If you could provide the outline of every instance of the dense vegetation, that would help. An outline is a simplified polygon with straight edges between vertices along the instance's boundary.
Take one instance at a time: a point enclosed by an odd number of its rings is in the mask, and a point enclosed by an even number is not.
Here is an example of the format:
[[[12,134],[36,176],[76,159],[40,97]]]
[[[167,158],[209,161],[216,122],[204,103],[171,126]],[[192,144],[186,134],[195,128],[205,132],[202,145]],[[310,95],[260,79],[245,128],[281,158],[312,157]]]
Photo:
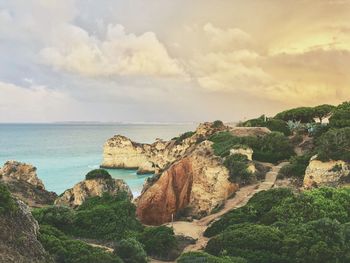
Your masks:
[[[97,240],[101,242],[116,243],[116,253],[126,262],[144,262],[139,259],[145,256],[144,250],[150,255],[160,258],[164,257],[172,250],[178,246],[172,229],[164,226],[158,227],[144,227],[137,219],[135,215],[135,206],[129,199],[126,193],[120,193],[115,196],[105,194],[101,197],[93,197],[86,200],[80,207],[75,210],[67,207],[53,206],[34,210],[33,214],[41,226],[49,226],[63,235],[68,235],[64,238],[68,240],[67,236],[77,238],[85,238]],[[67,247],[68,253],[61,256],[67,260],[75,255]],[[62,246],[71,244],[67,240]],[[64,262],[72,262],[70,261],[61,261]],[[118,253],[122,250],[122,254]],[[55,251],[54,249],[49,251]]]
[[[252,182],[255,178],[254,174],[248,170],[249,165],[249,161],[245,155],[239,154],[235,154],[227,157],[224,162],[224,165],[228,168],[230,177],[229,178],[230,182],[238,183],[242,185],[247,184]]]
[[[242,123],[241,126],[246,127],[265,127],[271,130],[272,131],[280,132],[287,136],[291,135],[291,131],[285,121],[278,119],[268,118],[264,116],[266,115],[263,115],[258,118],[249,120]]]
[[[312,156],[312,154],[308,153],[300,156],[293,156],[289,161],[290,163],[281,168],[280,172],[279,173],[279,177],[284,178],[284,177],[289,178],[294,178],[302,180],[304,177],[306,169],[309,164],[310,159]]]
[[[81,241],[75,240],[69,237],[60,231],[56,228],[48,225],[41,225],[40,229],[39,240],[42,244],[47,252],[54,258],[55,262],[60,263],[93,263],[97,262],[106,263],[122,263],[122,260],[118,257],[114,255],[110,254],[99,248],[95,248]]]
[[[112,179],[111,175],[106,170],[102,169],[94,169],[86,174],[85,178],[87,179],[85,180],[100,179]]]
[[[147,255],[144,249],[142,244],[134,238],[126,238],[128,239],[124,239],[117,243],[117,245],[115,249],[115,254],[116,254],[126,263],[147,263]]]
[[[349,262],[350,258],[350,206],[350,189],[342,189],[322,188],[304,192],[300,194],[294,194],[288,189],[279,188],[258,193],[243,207],[228,213],[209,227],[204,235],[213,237],[209,242],[205,251],[215,256],[223,255],[243,257],[250,263],[268,263],[289,263],[293,262],[302,263],[316,262],[314,263]]]
[[[334,128],[339,128],[350,127],[350,102],[345,102],[341,104],[334,110],[333,114],[330,119],[330,126]]]
[[[12,197],[8,189],[4,184],[0,183],[0,215],[2,214],[14,212],[17,208],[17,205],[15,201]]]
[[[334,160],[342,160],[350,163],[350,126],[345,128],[337,129],[332,129],[323,134],[316,142],[316,150],[318,155],[318,159],[323,161]]]
[[[225,157],[229,155],[231,149],[236,145],[245,145],[251,147],[254,151],[253,155],[253,159],[259,161],[276,163],[285,159],[289,159],[294,153],[293,148],[288,138],[281,133],[277,132],[273,132],[262,137],[255,137],[251,136],[243,137],[238,137],[233,135],[229,132],[219,132],[210,137],[210,140],[214,142],[213,146],[214,152],[217,156]]]

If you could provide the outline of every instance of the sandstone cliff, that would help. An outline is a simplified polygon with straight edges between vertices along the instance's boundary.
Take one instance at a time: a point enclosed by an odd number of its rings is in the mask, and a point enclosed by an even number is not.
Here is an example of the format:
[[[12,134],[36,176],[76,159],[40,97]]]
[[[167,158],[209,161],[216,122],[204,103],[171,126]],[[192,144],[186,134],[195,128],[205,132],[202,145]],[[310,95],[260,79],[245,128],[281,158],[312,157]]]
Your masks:
[[[27,204],[32,207],[41,207],[41,206],[53,204],[54,200],[56,199],[57,195],[53,192],[46,191],[43,183],[37,176],[35,167],[31,165],[15,161],[7,161],[4,165],[0,170],[0,180],[7,186],[11,193],[19,199],[23,201]]]
[[[129,187],[123,180],[119,179],[91,179],[89,180],[85,180],[77,184],[72,188],[65,191],[61,196],[56,199],[55,204],[58,205],[63,205],[67,206],[74,207],[81,205],[88,197],[100,196],[104,193],[108,193],[114,195],[122,191],[127,193],[132,200],[132,195],[131,191]]]
[[[53,261],[46,252],[37,238],[39,227],[37,222],[31,214],[28,207],[21,201],[17,201],[18,209],[14,212],[0,214],[0,262],[13,263],[48,263]]]
[[[350,165],[343,161],[336,161],[322,162],[316,159],[317,156],[314,156],[311,160],[306,170],[303,184],[305,188],[317,187],[322,186],[336,186],[341,184],[342,180],[350,175]]]
[[[157,225],[171,221],[173,217],[187,209],[187,216],[200,217],[209,214],[212,210],[220,205],[237,190],[238,186],[227,181],[229,176],[228,171],[222,164],[220,158],[214,156],[211,146],[212,142],[204,141],[198,145],[195,149],[183,158],[170,166],[166,171],[162,173],[157,181],[143,192],[137,202],[137,215],[142,222],[146,224]]]
[[[199,125],[195,132],[188,137],[182,139],[181,137],[166,142],[161,140],[158,140],[152,144],[144,144],[136,143],[124,136],[116,135],[108,140],[104,145],[103,160],[101,167],[108,168],[115,168],[138,169],[138,173],[157,173],[165,169],[172,163],[184,156],[188,150],[197,143],[206,139],[213,134],[219,131],[229,130],[230,128],[222,124],[218,125],[214,125],[213,123],[204,123]]]

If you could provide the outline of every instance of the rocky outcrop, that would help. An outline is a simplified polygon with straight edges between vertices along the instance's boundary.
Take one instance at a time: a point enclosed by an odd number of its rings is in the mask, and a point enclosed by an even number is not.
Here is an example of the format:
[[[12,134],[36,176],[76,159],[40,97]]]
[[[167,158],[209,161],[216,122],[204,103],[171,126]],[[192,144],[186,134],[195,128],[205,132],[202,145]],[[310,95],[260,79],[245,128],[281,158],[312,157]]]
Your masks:
[[[0,171],[0,175],[1,173],[3,181],[11,180],[24,181],[32,185],[37,187],[39,189],[45,189],[43,182],[37,177],[36,171],[36,167],[33,166],[29,164],[23,163],[16,161],[7,161],[4,165]]]
[[[14,212],[0,214],[0,262],[13,263],[53,263],[53,261],[46,252],[37,238],[39,227],[37,222],[30,213],[28,206],[21,201],[17,201],[18,209]]]
[[[234,135],[239,137],[250,136],[255,136],[262,137],[272,132],[267,128],[265,127],[232,127],[231,129],[230,127],[230,132]]]
[[[308,166],[306,170],[303,184],[304,188],[309,188],[323,186],[335,186],[339,185],[344,178],[350,175],[350,171],[349,164],[341,160],[335,161],[324,162],[317,160],[317,156],[312,157]]]
[[[31,165],[15,161],[7,161],[4,165],[0,170],[0,179],[8,188],[13,195],[24,202],[31,207],[41,207],[47,205],[51,205],[58,196],[53,192],[46,191],[43,183],[37,176],[35,167]]]
[[[103,193],[108,193],[112,195],[115,195],[120,192],[126,192],[132,200],[132,193],[129,187],[123,180],[119,179],[91,179],[89,180],[85,180],[77,184],[72,188],[65,191],[61,196],[56,199],[55,204],[58,205],[63,205],[72,207],[76,207],[82,204],[87,198],[97,196],[102,196]]]
[[[195,132],[190,136],[182,139],[181,136],[172,140],[166,142],[161,140],[158,140],[152,144],[142,144],[134,142],[122,135],[116,135],[108,140],[107,141],[104,146],[103,161],[100,167],[107,168],[115,168],[138,169],[138,173],[157,173],[165,169],[172,163],[178,160],[182,157],[197,143],[206,139],[213,134],[219,131],[229,131],[228,127],[224,125],[215,125],[212,123],[204,123],[199,125]]]
[[[204,141],[180,160],[171,165],[166,171],[161,174],[158,180],[144,191],[139,198],[137,204],[137,216],[144,224],[157,225],[170,221],[180,213],[187,209],[187,216],[197,217],[201,217],[208,214],[222,203],[237,190],[238,186],[229,182],[229,172],[222,164],[220,158],[214,156],[213,151],[211,147],[212,143],[208,141]]]

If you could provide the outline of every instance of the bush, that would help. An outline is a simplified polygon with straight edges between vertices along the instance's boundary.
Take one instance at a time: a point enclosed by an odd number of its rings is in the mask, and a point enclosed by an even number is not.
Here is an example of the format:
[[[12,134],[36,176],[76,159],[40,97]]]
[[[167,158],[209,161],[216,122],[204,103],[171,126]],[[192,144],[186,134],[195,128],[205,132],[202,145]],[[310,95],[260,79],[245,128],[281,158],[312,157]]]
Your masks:
[[[318,159],[322,161],[337,160],[342,160],[350,163],[350,127],[339,129],[334,129],[330,130],[324,134],[317,140],[316,145],[316,151],[318,155]]]
[[[126,263],[147,263],[147,257],[146,253],[143,248],[142,244],[135,239],[131,238],[127,238],[129,239],[124,239],[119,242],[116,247],[115,250],[114,254],[116,254]]]
[[[280,172],[279,173],[279,177],[284,178],[289,178],[293,177],[294,178],[303,179],[305,174],[306,169],[312,156],[312,154],[304,154],[306,155],[297,156],[293,156],[290,160],[290,164],[288,164],[281,168]]]
[[[81,241],[75,240],[69,238],[63,233],[57,229],[51,226],[45,225],[41,225],[39,234],[38,238],[40,242],[48,253],[54,258],[55,262],[60,263],[93,263],[97,262],[102,263],[122,263],[121,259],[99,248],[95,248]]]
[[[329,120],[329,125],[334,128],[339,128],[350,127],[350,102],[345,102],[340,105],[334,110],[333,114]]]
[[[96,239],[106,241],[113,241],[122,239],[131,236],[135,236],[143,230],[141,223],[137,219],[135,215],[135,206],[129,199],[126,193],[119,193],[118,195],[114,196],[105,193],[102,197],[92,197],[88,199],[76,210],[70,209],[72,208],[54,206],[40,209],[35,209],[33,214],[40,224],[47,224],[55,227],[67,234],[79,237]]]
[[[86,180],[99,179],[112,179],[111,175],[105,170],[103,169],[94,169],[86,174],[86,177],[85,175]]]
[[[146,227],[141,235],[140,240],[144,245],[146,250],[149,255],[157,257],[163,257],[169,255],[170,251],[176,248],[177,242],[174,234],[173,229],[165,226],[161,226],[157,227]]]
[[[281,133],[277,132],[273,132],[259,139],[255,145],[250,146],[254,149],[253,159],[264,162],[276,163],[283,160],[289,159],[294,153],[293,148],[288,138]]]
[[[106,240],[120,240],[134,235],[143,230],[141,223],[137,219],[135,215],[136,209],[134,204],[129,199],[125,193],[119,193],[118,195],[114,196],[105,193],[102,197],[93,197],[88,199],[80,206],[76,212],[74,223],[74,228],[72,232],[74,235],[82,237]]]
[[[248,263],[245,259],[237,257],[216,257],[204,252],[189,252],[182,254],[180,258],[176,261],[179,263]]]
[[[282,120],[276,119],[270,119],[266,122],[266,126],[264,126],[268,128],[272,131],[280,132],[282,133],[286,136],[287,136],[291,135],[291,131],[288,126],[286,122]]]
[[[12,198],[11,194],[8,189],[4,184],[0,183],[0,215],[3,214],[11,213],[16,211],[18,206],[14,199]]]
[[[305,263],[313,262],[320,263],[330,263],[334,262],[345,263],[350,261],[350,223],[350,189],[319,188],[298,194],[292,193],[290,189],[273,189],[256,194],[245,206],[227,213],[220,219],[212,224],[205,232],[206,236],[214,236],[207,245],[206,251],[215,256],[219,255],[238,256],[245,258],[249,262],[282,262],[290,263],[294,262]]]
[[[178,137],[174,137],[173,140],[175,140],[175,144],[177,145],[182,143],[185,139],[192,137],[195,133],[196,132],[190,131],[184,133]]]
[[[205,251],[213,255],[218,256],[224,253],[225,255],[240,257],[244,258],[253,263],[279,263],[283,262],[283,258],[279,253],[283,243],[283,233],[275,227],[251,224],[244,224],[227,230],[223,233],[209,240]]]
[[[254,152],[253,159],[258,161],[269,162],[275,163],[282,160],[289,159],[294,153],[293,148],[288,138],[281,133],[277,132],[273,132],[264,136],[260,138],[251,136],[241,137],[237,137],[233,135],[229,132],[220,132],[215,134],[209,138],[214,144],[212,145],[215,155],[225,157],[229,155],[231,150],[234,146],[239,144],[246,145],[252,148]]]
[[[250,183],[254,181],[255,177],[253,173],[248,170],[248,165],[249,161],[245,155],[239,154],[235,154],[227,157],[226,158],[224,162],[225,167],[228,168],[230,177],[229,178],[230,181],[236,183],[242,184],[242,185]]]
[[[215,128],[219,128],[225,125],[224,124],[221,120],[217,120],[213,122],[212,127]]]
[[[39,224],[44,225],[50,225],[55,227],[61,230],[68,231],[70,230],[73,224],[75,219],[75,215],[74,211],[70,208],[61,206],[53,206],[49,207],[43,208],[38,208],[33,210],[32,213],[34,217],[38,222]]]

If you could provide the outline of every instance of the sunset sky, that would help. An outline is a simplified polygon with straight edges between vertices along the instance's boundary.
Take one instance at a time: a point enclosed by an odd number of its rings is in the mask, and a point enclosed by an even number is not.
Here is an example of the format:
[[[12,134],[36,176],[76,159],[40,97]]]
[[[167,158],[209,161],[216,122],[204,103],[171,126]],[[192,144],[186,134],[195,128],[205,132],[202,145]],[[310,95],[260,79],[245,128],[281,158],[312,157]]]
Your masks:
[[[350,98],[350,0],[297,0],[291,1],[271,0],[129,0],[0,0],[0,122],[100,121],[165,122],[199,121],[221,119],[227,121],[236,121],[263,114],[272,115],[283,109],[302,105],[337,104]]]

